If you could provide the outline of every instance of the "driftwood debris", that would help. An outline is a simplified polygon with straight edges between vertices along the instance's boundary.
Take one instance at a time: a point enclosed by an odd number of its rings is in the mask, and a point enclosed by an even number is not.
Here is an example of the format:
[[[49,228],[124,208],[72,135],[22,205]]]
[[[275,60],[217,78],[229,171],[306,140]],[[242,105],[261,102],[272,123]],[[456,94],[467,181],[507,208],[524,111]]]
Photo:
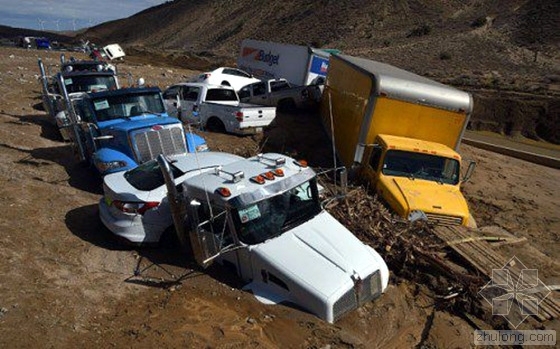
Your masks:
[[[436,298],[448,302],[449,306],[459,312],[472,310],[474,305],[479,311],[482,307],[478,293],[492,276],[492,269],[502,268],[508,261],[491,247],[500,244],[508,244],[526,242],[525,238],[518,238],[508,233],[497,230],[485,232],[486,236],[468,233],[468,229],[461,227],[434,227],[424,221],[409,222],[393,215],[376,197],[369,195],[364,188],[352,188],[344,198],[331,203],[327,208],[335,217],[363,241],[376,249],[386,261],[393,276],[397,278],[405,278],[425,285],[434,292]],[[548,296],[540,305],[537,318],[542,321],[552,318],[560,317],[560,303]],[[447,290],[460,290],[451,293]]]

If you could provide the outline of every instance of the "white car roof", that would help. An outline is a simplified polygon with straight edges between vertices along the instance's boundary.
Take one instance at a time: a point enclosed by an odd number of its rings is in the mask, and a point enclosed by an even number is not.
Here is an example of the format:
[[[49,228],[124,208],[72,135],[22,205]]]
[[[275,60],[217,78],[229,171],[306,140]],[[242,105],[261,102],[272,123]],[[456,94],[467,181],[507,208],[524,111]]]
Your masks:
[[[224,85],[209,84],[205,82],[181,82],[172,85],[168,87],[168,89],[173,87],[180,86],[194,86],[201,87],[205,86],[208,88],[217,88],[234,90],[233,87]]]
[[[198,175],[215,167],[244,159],[243,157],[232,154],[220,152],[213,152],[179,154],[168,157],[173,161],[172,165],[179,169],[185,174],[175,179],[175,183],[179,184],[187,178]],[[125,171],[110,174],[104,177],[104,185],[111,191],[113,196],[125,201],[159,201],[168,193],[165,184],[148,191],[137,189],[130,184],[125,177]]]

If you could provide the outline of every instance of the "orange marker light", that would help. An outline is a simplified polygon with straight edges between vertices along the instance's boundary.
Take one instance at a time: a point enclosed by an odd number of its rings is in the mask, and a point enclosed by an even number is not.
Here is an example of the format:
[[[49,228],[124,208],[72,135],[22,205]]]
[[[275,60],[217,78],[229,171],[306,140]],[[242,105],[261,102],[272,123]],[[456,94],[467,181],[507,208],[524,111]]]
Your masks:
[[[279,177],[283,177],[284,176],[284,172],[283,170],[279,168],[280,169],[276,169],[273,171],[275,175]]]
[[[220,187],[216,190],[221,196],[226,197],[232,196],[231,195],[231,193],[229,189],[225,187]]]
[[[256,176],[252,177],[251,176],[250,180],[258,184],[264,184],[265,182],[265,180],[263,176],[259,175]]]
[[[274,174],[272,173],[274,172],[269,171],[267,172],[266,172],[260,175],[263,176],[265,179],[270,180],[274,180],[275,178]]]

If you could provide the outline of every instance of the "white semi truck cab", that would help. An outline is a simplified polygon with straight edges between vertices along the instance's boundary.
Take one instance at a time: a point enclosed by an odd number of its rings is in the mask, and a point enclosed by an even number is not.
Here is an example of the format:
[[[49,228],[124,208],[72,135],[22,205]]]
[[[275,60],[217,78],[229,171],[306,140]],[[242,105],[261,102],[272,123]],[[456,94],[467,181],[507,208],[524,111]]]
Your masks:
[[[388,267],[380,255],[372,248],[363,243],[324,209],[321,204],[316,173],[304,163],[276,153],[267,153],[224,165],[211,172],[201,174],[188,179],[179,186],[175,186],[169,164],[165,157],[160,156],[158,160],[167,184],[169,199],[179,240],[201,266],[206,267],[213,260],[234,268],[239,276],[247,283],[244,289],[251,290],[258,299],[265,302],[295,304],[324,320],[332,323],[352,310],[380,296],[387,288],[389,275]]]

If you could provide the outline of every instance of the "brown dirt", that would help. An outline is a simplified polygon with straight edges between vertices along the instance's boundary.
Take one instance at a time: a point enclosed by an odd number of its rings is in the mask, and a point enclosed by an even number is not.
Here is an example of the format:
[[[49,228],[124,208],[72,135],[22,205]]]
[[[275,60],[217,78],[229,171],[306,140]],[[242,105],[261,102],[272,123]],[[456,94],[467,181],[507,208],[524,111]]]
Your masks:
[[[383,296],[331,325],[303,312],[284,306],[264,306],[242,290],[239,280],[216,266],[202,272],[190,265],[172,248],[137,249],[124,246],[113,239],[97,217],[97,202],[101,196],[100,181],[88,170],[76,164],[69,146],[58,139],[44,112],[34,108],[41,100],[36,59],[41,56],[48,65],[58,62],[58,53],[0,48],[0,194],[3,204],[0,217],[0,347],[49,347],[64,348],[87,347],[197,347],[220,348],[355,348],[472,347],[474,323],[487,328],[493,326],[487,308],[485,314],[471,313],[476,322],[467,321],[466,308],[451,309],[434,301],[434,287],[420,278],[408,278],[400,270],[393,270],[389,288]],[[463,145],[460,150],[463,156],[477,161],[476,173],[463,188],[480,226],[498,225],[518,236],[528,237],[528,243],[501,248],[504,254],[519,257],[525,264],[539,269],[539,276],[549,285],[560,284],[560,267],[557,261],[560,229],[560,171]],[[307,158],[312,166],[327,167],[332,162],[328,142],[316,119],[311,114],[279,115],[276,125],[260,137],[240,137],[202,132],[212,149],[247,155],[264,148]],[[181,80],[196,72],[182,68],[153,66],[145,63],[122,63],[121,68],[162,87]],[[529,318],[524,327],[560,329],[558,319],[542,325]]]

